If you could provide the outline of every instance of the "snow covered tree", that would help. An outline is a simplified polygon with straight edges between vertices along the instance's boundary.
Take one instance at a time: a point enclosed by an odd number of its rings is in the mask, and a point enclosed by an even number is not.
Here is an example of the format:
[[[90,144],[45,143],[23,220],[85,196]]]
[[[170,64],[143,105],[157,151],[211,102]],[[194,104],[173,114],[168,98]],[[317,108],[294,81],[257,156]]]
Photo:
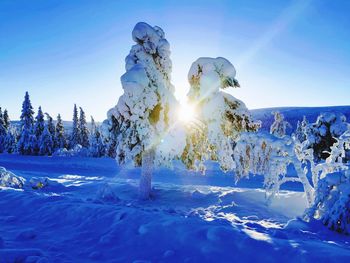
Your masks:
[[[80,130],[79,125],[78,112],[76,104],[74,106],[73,114],[73,118],[72,133],[70,137],[70,148],[74,149],[73,148],[77,145],[80,144]]]
[[[33,153],[34,151],[33,143],[35,143],[35,135],[33,132],[34,119],[33,114],[34,114],[32,104],[31,106],[30,98],[28,92],[26,92],[24,101],[22,105],[22,113],[20,119],[21,120],[20,127],[20,136],[18,141],[18,145],[17,147],[20,154],[28,155]]]
[[[5,109],[3,115],[4,125],[6,130],[9,129],[10,125],[10,120],[7,109]]]
[[[294,136],[295,134],[295,138],[300,142],[304,142],[307,138],[307,131],[309,124],[306,118],[306,116],[303,116],[303,120],[301,122],[299,121],[297,122],[297,126]]]
[[[43,133],[45,127],[45,123],[43,111],[42,110],[40,105],[38,109],[37,116],[35,117],[34,132],[36,139],[37,145],[33,145],[35,154],[38,154],[40,149],[40,144],[41,136]]]
[[[319,115],[315,123],[310,124],[306,132],[306,135],[308,143],[308,147],[313,149],[316,160],[319,160],[328,158],[331,146],[335,143],[337,139],[349,129],[349,125],[346,121],[346,118],[343,114],[326,112]]]
[[[303,164],[303,160],[300,149],[293,139],[287,135],[280,138],[270,134],[259,132],[261,133],[242,133],[235,146],[233,155],[236,162],[235,173],[237,182],[243,177],[247,177],[251,174],[258,174],[264,176],[264,187],[266,191],[266,196],[268,203],[279,191],[281,185],[287,182],[301,182],[304,188],[309,206],[313,205],[314,195],[314,190],[307,177],[307,170],[304,169]],[[289,165],[293,165],[297,173],[297,177],[293,177],[287,176],[287,169]]]
[[[55,126],[53,120],[53,118],[47,113],[45,113],[47,121],[47,126],[49,131],[54,138],[55,132]]]
[[[57,122],[55,128],[54,147],[55,149],[59,149],[66,148],[67,144],[66,135],[65,137],[65,132],[60,113],[57,117]]]
[[[174,157],[180,155],[182,151],[184,143],[184,135],[175,136],[176,111],[178,104],[173,94],[174,88],[171,82],[171,70],[172,66],[170,58],[170,51],[169,44],[162,29],[156,26],[153,27],[145,23],[141,22],[134,27],[132,34],[133,39],[136,43],[131,49],[129,54],[126,58],[126,72],[121,78],[122,85],[124,93],[119,99],[118,103],[114,110],[109,111],[109,118],[114,117],[118,124],[118,131],[117,159],[120,164],[132,159],[136,166],[142,166],[142,171],[140,183],[140,199],[149,199],[151,192],[151,182],[153,165],[169,164]]]
[[[288,127],[292,127],[291,126],[288,122],[284,120],[284,115],[277,111],[278,112],[271,113],[274,114],[274,121],[270,128],[270,134],[272,134],[277,137],[281,138],[286,135],[286,131]]]
[[[313,177],[318,177],[315,181],[315,200],[313,206],[308,209],[305,214],[305,219],[308,221],[312,219],[315,219],[320,221],[330,229],[345,234],[350,234],[350,173],[343,161],[346,155],[346,150],[350,150],[350,131],[347,131],[337,139],[337,141],[331,146],[331,150],[328,158],[324,162],[316,164],[312,163],[312,171]]]
[[[108,116],[106,120],[105,119],[101,126],[101,131],[103,135],[105,141],[104,142],[106,146],[106,155],[112,158],[116,158],[117,156],[116,149],[117,151],[117,145],[118,137],[120,133],[120,127],[119,123],[116,118],[112,112],[117,109],[113,108],[112,109],[108,111],[107,116]]]
[[[9,153],[15,153],[17,150],[17,137],[18,137],[16,128],[11,126],[8,127],[8,131],[4,141],[5,149],[6,152]]]
[[[7,130],[4,119],[1,107],[0,108],[0,153],[4,152],[5,148],[5,138],[7,134]]]
[[[191,86],[188,96],[190,103],[195,106],[196,116],[196,125],[189,128],[186,147],[182,155],[182,160],[189,169],[201,170],[204,174],[205,168],[204,161],[209,160],[218,161],[223,171],[232,171],[235,166],[233,158],[233,147],[236,139],[241,132],[250,131],[256,131],[260,124],[253,121],[249,112],[244,103],[225,92],[223,90],[229,87],[239,87],[238,81],[235,79],[236,71],[234,67],[229,61],[221,57],[216,58],[198,58],[192,65],[188,74],[188,79]]]
[[[91,117],[91,131],[89,141],[89,154],[93,157],[99,157],[104,156],[105,152],[105,146],[103,142],[103,140],[99,127],[97,127],[95,122],[92,116]]]
[[[38,144],[40,146],[39,149],[39,154],[42,155],[52,155],[54,147],[54,146],[52,138],[52,134],[50,133],[48,125],[45,125],[44,130],[39,139]]]
[[[80,143],[82,147],[88,148],[89,146],[89,130],[88,130],[86,118],[85,113],[81,107],[80,108],[79,124],[80,138]]]

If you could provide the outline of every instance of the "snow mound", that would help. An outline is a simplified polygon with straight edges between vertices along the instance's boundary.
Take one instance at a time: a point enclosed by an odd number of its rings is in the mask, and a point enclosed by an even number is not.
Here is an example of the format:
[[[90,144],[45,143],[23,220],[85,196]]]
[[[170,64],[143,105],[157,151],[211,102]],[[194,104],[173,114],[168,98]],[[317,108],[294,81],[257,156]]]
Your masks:
[[[74,146],[73,149],[68,150],[65,148],[61,148],[57,150],[53,153],[53,156],[66,157],[85,157],[89,156],[89,152],[87,148],[83,147],[79,144],[78,144]]]
[[[0,186],[3,187],[7,187],[19,189],[24,187],[25,179],[21,177],[17,176],[11,172],[7,171],[4,167],[0,167]]]

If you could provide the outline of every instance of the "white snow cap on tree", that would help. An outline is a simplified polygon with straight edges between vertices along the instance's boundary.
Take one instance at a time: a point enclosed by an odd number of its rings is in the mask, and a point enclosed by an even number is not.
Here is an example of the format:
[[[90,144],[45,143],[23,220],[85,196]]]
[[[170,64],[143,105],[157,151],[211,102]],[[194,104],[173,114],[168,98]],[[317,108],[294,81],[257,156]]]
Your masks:
[[[126,58],[126,72],[121,78],[122,85],[124,93],[119,99],[117,106],[108,112],[109,125],[112,125],[112,116],[119,123],[118,135],[117,158],[122,163],[129,159],[134,161],[136,165],[141,165],[141,153],[148,149],[152,148],[156,149],[156,160],[159,163],[167,163],[176,156],[180,155],[185,143],[184,135],[180,136],[177,127],[173,125],[176,121],[176,112],[178,105],[173,93],[174,88],[170,81],[170,77],[172,65],[169,57],[170,53],[169,44],[165,38],[163,30],[157,26],[153,27],[140,21],[135,27],[132,33],[133,40],[137,43],[131,49],[129,54]]]
[[[236,139],[240,132],[256,130],[260,124],[252,122],[250,114],[244,103],[221,90],[230,87],[239,87],[238,81],[235,79],[236,71],[233,65],[226,59],[221,57],[215,58],[198,58],[192,65],[189,71],[188,77],[191,87],[188,96],[190,102],[194,104],[198,115],[198,119],[203,125],[202,132],[193,129],[187,139],[187,145],[182,158],[186,165],[190,168],[204,171],[204,160],[209,159],[218,160],[223,171],[232,170],[235,166],[233,158],[232,144]]]

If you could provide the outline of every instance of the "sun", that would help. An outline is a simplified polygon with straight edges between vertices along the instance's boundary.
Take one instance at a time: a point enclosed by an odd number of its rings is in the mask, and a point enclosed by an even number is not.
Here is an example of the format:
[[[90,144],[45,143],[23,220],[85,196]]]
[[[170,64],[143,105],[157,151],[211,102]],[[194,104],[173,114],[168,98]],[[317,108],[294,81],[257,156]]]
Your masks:
[[[178,110],[178,117],[179,121],[186,123],[188,123],[194,121],[196,117],[196,113],[194,105],[190,104],[186,101],[182,101],[184,102],[180,102],[180,106]]]

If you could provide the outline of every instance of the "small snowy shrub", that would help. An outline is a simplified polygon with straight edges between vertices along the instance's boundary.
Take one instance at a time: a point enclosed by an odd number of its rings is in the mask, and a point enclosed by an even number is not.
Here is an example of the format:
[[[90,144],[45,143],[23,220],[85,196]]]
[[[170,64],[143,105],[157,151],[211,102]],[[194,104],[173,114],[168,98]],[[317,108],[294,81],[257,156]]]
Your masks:
[[[73,149],[67,150],[66,148],[62,148],[58,149],[54,152],[53,156],[70,157],[87,157],[89,156],[89,152],[88,149],[83,147],[79,144],[76,144]]]

